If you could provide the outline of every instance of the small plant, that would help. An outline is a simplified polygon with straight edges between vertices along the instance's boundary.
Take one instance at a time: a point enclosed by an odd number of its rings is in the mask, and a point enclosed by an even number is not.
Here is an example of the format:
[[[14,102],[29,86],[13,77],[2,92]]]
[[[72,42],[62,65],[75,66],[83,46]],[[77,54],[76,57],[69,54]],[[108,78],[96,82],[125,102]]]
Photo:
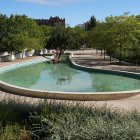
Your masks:
[[[1,127],[0,136],[0,140],[31,140],[31,138],[29,134],[24,128],[22,129],[20,125],[16,124],[12,125],[9,124],[4,127]]]
[[[65,101],[65,102],[46,101],[39,104],[27,104],[26,101],[21,102],[21,101],[16,99],[12,99],[12,100],[0,102],[0,121],[1,119],[0,128],[0,140],[59,140],[116,140],[140,140],[140,113],[136,111],[126,112],[120,111],[116,109],[106,107],[106,105],[101,107],[93,105],[86,106],[83,104],[72,102]]]
[[[27,100],[21,100],[17,98],[6,98],[0,101],[0,140],[31,140],[30,134],[28,130],[27,131],[28,125],[28,118],[30,113],[36,111],[41,112],[39,111],[41,108],[41,104],[30,104],[25,101]]]
[[[139,113],[135,111],[131,112],[123,112],[113,109],[105,107],[107,106],[101,107],[94,106],[86,107],[82,104],[67,104],[57,103],[53,102],[45,105],[41,114],[33,113],[30,117],[31,126],[32,138],[36,139],[63,140],[113,140],[120,140],[131,139],[133,140],[140,139],[140,115]]]

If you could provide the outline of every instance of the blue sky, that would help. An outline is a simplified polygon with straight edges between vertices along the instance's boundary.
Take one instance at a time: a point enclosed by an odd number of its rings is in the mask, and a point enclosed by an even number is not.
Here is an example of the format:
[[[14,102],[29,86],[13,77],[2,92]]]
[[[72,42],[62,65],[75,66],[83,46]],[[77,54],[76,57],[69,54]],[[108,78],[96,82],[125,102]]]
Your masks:
[[[130,14],[134,14],[135,15],[140,14],[140,0],[0,0],[0,13],[5,14],[9,16],[11,14],[24,14],[32,18],[48,18],[51,16],[58,16],[66,19],[66,23],[72,26],[83,23],[90,19],[90,18],[93,14],[95,16],[97,20],[103,20],[106,16],[115,15],[120,15],[124,13],[125,12],[130,12]]]

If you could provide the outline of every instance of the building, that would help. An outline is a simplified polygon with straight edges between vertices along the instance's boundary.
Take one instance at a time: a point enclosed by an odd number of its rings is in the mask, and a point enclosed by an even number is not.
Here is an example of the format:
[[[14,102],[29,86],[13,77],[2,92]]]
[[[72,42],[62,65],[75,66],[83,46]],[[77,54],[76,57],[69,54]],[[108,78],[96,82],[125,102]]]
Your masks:
[[[85,24],[78,24],[77,26],[83,29],[85,29]]]
[[[38,24],[39,25],[43,25],[52,26],[56,26],[65,27],[65,19],[60,18],[56,16],[57,17],[51,17],[48,19],[35,19],[35,20]]]

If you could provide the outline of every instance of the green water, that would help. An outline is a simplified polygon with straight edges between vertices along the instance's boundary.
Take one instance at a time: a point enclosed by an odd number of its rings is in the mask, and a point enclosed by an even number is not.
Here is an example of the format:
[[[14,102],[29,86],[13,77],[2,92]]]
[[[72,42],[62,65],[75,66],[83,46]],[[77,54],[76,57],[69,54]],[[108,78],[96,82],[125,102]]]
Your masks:
[[[93,92],[118,91],[131,90],[140,89],[140,79],[136,79],[123,76],[118,76],[116,75],[99,73],[89,72],[79,70],[69,67],[66,63],[52,64],[46,62],[44,63],[36,64],[16,69],[4,73],[0,75],[0,80],[1,80],[14,85],[32,89],[43,90],[59,91],[80,92]]]

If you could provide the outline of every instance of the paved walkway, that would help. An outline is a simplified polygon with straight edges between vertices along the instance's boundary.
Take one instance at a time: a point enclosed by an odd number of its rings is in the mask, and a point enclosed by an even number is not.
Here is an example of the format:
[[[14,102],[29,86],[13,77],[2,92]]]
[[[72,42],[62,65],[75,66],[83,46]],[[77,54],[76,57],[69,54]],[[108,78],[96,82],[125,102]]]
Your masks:
[[[120,65],[119,62],[117,59],[113,59],[110,63],[109,56],[106,56],[104,61],[104,58],[100,56],[100,53],[96,54],[96,51],[94,50],[86,50],[84,51],[79,51],[73,52],[74,54],[73,59],[77,64],[86,66],[91,67],[105,69],[114,70],[118,70],[127,71],[140,73],[140,66],[137,66],[134,64],[126,62],[122,62]]]
[[[99,53],[97,56],[95,50],[82,50],[78,51],[70,51],[74,53],[74,58],[73,58],[76,63],[83,65],[92,67],[96,67],[106,69],[113,69],[131,71],[140,72],[140,66],[136,66],[131,64],[125,63],[120,64],[122,65],[118,65],[118,61],[117,60],[113,60],[110,64],[108,57],[105,61],[99,56]],[[85,105],[95,104],[98,105],[105,105],[117,108],[123,110],[132,110],[134,109],[140,112],[140,95],[139,95],[119,100],[103,101],[84,101]],[[0,93],[0,100],[13,100],[31,104],[34,103],[42,102],[45,100],[43,99],[33,98],[21,96],[16,95],[12,94],[6,92],[1,90]],[[31,60],[40,59],[43,57],[39,56],[34,56],[36,57],[31,57],[24,59],[20,59],[13,62],[0,62],[0,67],[6,66],[11,64],[16,63],[23,62]],[[83,103],[82,100],[81,103]]]

